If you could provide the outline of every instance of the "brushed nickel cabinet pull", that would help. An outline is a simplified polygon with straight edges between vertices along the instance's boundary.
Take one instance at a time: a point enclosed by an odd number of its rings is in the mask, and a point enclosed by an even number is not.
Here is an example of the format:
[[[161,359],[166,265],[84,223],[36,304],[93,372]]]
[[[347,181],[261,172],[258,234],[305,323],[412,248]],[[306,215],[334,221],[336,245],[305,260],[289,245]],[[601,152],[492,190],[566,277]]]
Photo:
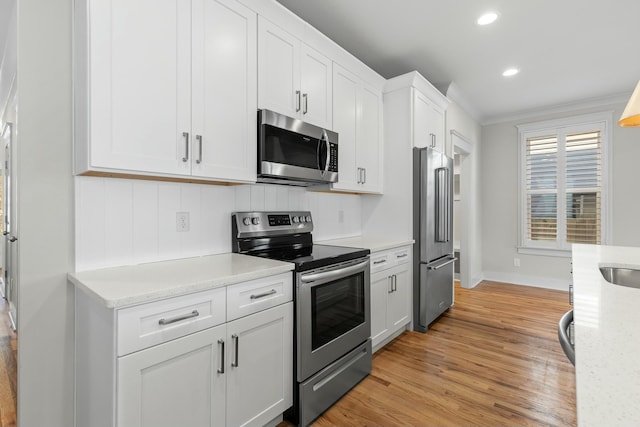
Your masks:
[[[252,294],[250,297],[251,300],[262,298],[271,295],[275,294],[278,292],[274,289],[271,290],[260,294]]]
[[[218,344],[221,345],[221,363],[219,368],[216,372],[223,374],[225,373],[225,343],[223,339],[218,339]]]
[[[182,159],[183,162],[187,162],[189,158],[189,132],[183,132],[182,136],[184,137],[185,141],[185,155]]]
[[[232,340],[235,340],[235,361],[231,363],[231,366],[234,367],[238,367],[239,365],[239,339],[238,335],[234,334],[232,336]]]
[[[298,90],[295,92],[296,96],[296,112],[299,112],[301,107],[301,100],[300,95],[301,97],[301,91]]]
[[[200,164],[202,161],[202,135],[196,135],[196,141],[198,142],[199,152],[198,158],[196,161],[197,164]]]
[[[166,325],[185,320],[199,316],[199,314],[198,310],[193,310],[191,313],[174,317],[175,318],[164,319],[166,318],[161,318],[158,322],[159,325]]]

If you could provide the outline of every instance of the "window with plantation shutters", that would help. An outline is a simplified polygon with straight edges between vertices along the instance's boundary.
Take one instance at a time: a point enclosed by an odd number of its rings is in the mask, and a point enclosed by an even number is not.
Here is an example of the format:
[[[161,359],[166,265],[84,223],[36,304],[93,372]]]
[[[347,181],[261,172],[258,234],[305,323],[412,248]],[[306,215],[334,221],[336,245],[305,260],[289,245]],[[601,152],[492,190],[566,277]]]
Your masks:
[[[545,251],[565,252],[570,250],[573,243],[594,244],[605,243],[607,226],[605,222],[607,193],[606,187],[607,131],[611,123],[610,114],[575,117],[568,119],[519,126],[520,138],[520,171],[521,185],[520,194],[521,228],[520,251],[525,252],[529,249]]]

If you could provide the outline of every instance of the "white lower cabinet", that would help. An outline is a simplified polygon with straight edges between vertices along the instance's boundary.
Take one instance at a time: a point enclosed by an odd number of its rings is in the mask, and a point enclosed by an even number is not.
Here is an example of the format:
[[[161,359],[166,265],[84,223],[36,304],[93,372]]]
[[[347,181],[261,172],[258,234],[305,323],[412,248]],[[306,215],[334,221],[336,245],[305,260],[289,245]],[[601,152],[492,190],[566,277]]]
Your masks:
[[[280,306],[238,319],[227,324],[227,393],[226,422],[228,426],[262,426],[283,412],[292,405],[293,381],[293,349],[292,345],[293,329],[293,304],[291,302]]]
[[[291,272],[192,294],[116,309],[105,308],[82,292],[76,293],[76,426],[116,427],[164,427],[263,426],[281,415],[293,402],[293,325],[292,276]],[[118,335],[131,335],[123,341]]]
[[[383,345],[403,331],[411,321],[412,274],[411,267],[411,247],[405,247],[386,251],[371,254],[371,324],[372,347],[375,352]]]
[[[226,375],[220,370],[223,359],[222,346],[219,341],[225,338],[226,325],[221,325],[119,358],[117,362],[117,396],[118,416],[117,425],[123,427],[135,426],[146,427],[207,426],[225,426],[226,393],[225,387]]]

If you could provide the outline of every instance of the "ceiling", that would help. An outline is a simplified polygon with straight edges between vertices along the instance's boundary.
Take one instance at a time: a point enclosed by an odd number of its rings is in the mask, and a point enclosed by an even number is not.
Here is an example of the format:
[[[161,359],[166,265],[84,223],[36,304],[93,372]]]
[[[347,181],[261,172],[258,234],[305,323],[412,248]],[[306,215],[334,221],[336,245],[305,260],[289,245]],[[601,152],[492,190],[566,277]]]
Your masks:
[[[481,123],[497,122],[515,116],[568,105],[616,98],[622,102],[629,97],[640,77],[640,54],[636,43],[640,41],[640,0],[617,0],[613,2],[586,0],[394,0],[277,0],[387,79],[416,69],[443,92],[454,82],[462,104]],[[493,24],[483,27],[476,24],[477,18],[486,11],[497,11],[500,17]],[[507,67],[518,67],[521,72],[507,79],[501,75]]]

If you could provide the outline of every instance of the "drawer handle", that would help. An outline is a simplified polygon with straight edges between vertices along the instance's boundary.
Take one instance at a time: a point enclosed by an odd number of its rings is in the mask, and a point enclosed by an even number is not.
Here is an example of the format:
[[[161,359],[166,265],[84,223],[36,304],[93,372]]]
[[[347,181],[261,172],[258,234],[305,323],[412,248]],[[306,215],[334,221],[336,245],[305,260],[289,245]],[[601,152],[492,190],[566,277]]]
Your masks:
[[[408,256],[408,255],[407,253],[403,253],[405,254],[397,255],[397,258],[403,258]]]
[[[194,310],[189,314],[182,315],[167,319],[163,318],[158,321],[159,326],[160,325],[166,325],[184,320],[192,318],[199,316],[199,314],[198,310]]]
[[[384,260],[374,261],[373,264],[376,265],[381,264],[386,262],[386,259],[382,259]]]
[[[260,294],[252,294],[250,297],[250,299],[255,300],[253,299],[258,299],[271,295],[275,294],[278,292],[274,289],[271,290]]]

